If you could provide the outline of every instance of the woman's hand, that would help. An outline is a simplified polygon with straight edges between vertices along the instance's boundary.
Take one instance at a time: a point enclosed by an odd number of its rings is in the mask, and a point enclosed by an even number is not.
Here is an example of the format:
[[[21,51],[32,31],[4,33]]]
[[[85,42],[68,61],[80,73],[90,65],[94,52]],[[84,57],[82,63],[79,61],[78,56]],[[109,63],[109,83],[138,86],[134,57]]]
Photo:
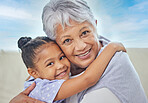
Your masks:
[[[116,42],[112,42],[108,44],[109,46],[113,47],[116,51],[120,51],[127,52],[123,44],[121,43]]]
[[[44,103],[46,102],[42,102],[38,100],[34,99],[30,97],[28,97],[29,93],[34,89],[35,85],[35,83],[34,83],[25,90],[12,99],[9,103]]]

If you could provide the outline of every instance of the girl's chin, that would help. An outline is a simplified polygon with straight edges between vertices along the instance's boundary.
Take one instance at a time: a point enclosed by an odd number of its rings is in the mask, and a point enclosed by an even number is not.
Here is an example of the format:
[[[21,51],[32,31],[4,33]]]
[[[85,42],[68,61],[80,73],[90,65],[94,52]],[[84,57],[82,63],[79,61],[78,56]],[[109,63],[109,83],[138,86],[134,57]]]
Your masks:
[[[61,79],[68,80],[69,79],[69,75],[65,75],[65,76],[60,78],[56,78],[56,79],[61,80]]]
[[[66,77],[62,79],[67,80],[69,79],[69,76]]]

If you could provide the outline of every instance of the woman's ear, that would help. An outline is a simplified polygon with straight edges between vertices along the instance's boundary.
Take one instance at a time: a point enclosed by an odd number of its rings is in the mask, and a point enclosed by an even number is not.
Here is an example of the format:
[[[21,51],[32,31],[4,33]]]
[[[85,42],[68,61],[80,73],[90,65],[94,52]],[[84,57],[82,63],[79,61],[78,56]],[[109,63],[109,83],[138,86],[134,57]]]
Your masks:
[[[97,19],[96,21],[96,26],[97,24]]]
[[[36,69],[30,68],[28,68],[28,72],[31,76],[35,78],[39,78],[39,75]]]

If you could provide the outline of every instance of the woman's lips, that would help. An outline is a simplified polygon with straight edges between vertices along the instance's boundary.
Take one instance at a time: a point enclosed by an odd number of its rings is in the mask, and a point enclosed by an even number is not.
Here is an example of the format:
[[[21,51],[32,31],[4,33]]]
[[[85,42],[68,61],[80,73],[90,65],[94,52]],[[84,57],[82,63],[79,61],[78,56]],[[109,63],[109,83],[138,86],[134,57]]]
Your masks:
[[[89,50],[82,54],[78,55],[76,55],[78,58],[83,59],[87,59],[90,55],[91,49],[89,49]]]

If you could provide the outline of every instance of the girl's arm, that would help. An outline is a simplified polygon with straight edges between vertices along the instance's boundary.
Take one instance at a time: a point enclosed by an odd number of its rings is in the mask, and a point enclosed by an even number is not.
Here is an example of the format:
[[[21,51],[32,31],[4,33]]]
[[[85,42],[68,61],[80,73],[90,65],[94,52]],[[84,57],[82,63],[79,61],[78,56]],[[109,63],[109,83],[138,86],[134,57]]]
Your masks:
[[[126,51],[123,45],[119,43],[109,43],[104,49],[98,57],[91,63],[83,74],[75,78],[70,79],[65,81],[62,85],[55,99],[55,100],[59,100],[64,99],[80,92],[96,84],[97,82],[100,78],[104,71],[114,54],[118,51]]]

